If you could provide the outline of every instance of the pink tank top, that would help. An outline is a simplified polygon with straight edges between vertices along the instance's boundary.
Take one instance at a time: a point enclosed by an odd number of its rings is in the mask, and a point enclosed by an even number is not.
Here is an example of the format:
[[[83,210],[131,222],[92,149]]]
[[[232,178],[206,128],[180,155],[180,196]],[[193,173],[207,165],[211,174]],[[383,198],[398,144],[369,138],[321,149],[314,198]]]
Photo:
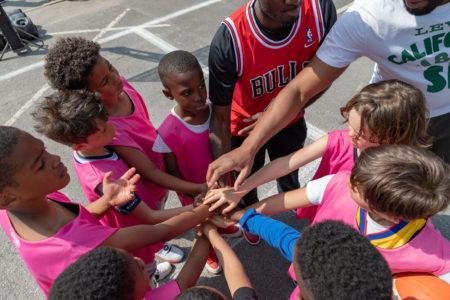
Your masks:
[[[69,265],[74,262],[82,255],[98,246],[105,240],[114,233],[117,229],[104,226],[80,204],[72,202],[62,193],[56,192],[47,196],[48,199],[63,203],[70,203],[74,208],[78,208],[78,216],[59,230],[55,235],[46,239],[38,241],[27,241],[19,236],[11,223],[6,210],[0,210],[0,222],[5,232],[23,259],[31,273],[47,297],[53,282],[60,273]]]
[[[187,181],[200,184],[205,183],[208,166],[212,161],[209,144],[209,131],[207,130],[201,133],[197,133],[193,132],[184,125],[182,121],[172,114],[169,114],[158,129],[158,133],[166,144],[172,151],[176,157],[178,169],[182,177]],[[192,199],[183,195],[182,196],[182,205],[187,205],[192,203]]]
[[[120,178],[129,168],[122,159],[116,160],[100,160],[88,162],[82,164],[78,163],[73,157],[73,165],[79,181],[89,203],[96,201],[100,197],[95,190],[98,185],[101,184],[105,173],[113,170],[113,180]],[[103,225],[116,228],[120,228],[143,224],[140,220],[131,215],[123,215],[117,210],[113,208],[108,211],[100,220]],[[154,254],[162,248],[163,244],[159,243],[152,246],[135,251],[132,254],[141,258],[147,264],[154,262]],[[140,181],[136,184],[138,188],[137,193],[142,201],[144,201],[152,210],[158,210],[146,187]]]
[[[330,174],[335,174],[340,171],[351,170],[354,164],[354,148],[351,143],[348,133],[348,130],[340,130],[338,131],[333,131],[328,133],[328,139],[325,151],[320,164],[312,180],[314,180]],[[300,220],[306,218],[312,222],[318,210],[322,206],[313,206],[297,209],[296,218]]]
[[[172,280],[162,286],[148,292],[145,297],[144,300],[161,300],[159,299],[167,300],[171,300],[175,298],[179,293],[180,295],[180,290],[177,281],[173,280]]]
[[[110,117],[109,120],[116,128],[116,132],[115,136],[109,145],[114,146],[124,146],[136,148],[146,155],[160,170],[165,171],[162,155],[161,153],[153,152],[152,149],[157,136],[156,131],[151,122],[144,102],[139,93],[121,76],[124,86],[123,88],[133,103],[134,109],[133,113],[129,116],[123,117]],[[143,181],[147,188],[150,192],[152,197],[157,203],[163,200],[168,190],[143,179]]]
[[[439,233],[434,227],[428,218],[423,229],[419,232],[407,243],[397,248],[391,249],[385,249],[376,247],[386,260],[393,274],[404,272],[423,272],[430,273],[437,276],[450,272],[450,242]],[[351,197],[346,181],[350,176],[350,171],[338,172],[332,179],[331,179],[326,188],[321,208],[318,212],[312,224],[327,220],[334,220],[343,222],[353,227],[360,232],[357,220],[357,214],[359,207]],[[292,263],[288,273],[295,279]],[[390,227],[394,232],[397,225]],[[381,234],[388,234],[387,230]]]

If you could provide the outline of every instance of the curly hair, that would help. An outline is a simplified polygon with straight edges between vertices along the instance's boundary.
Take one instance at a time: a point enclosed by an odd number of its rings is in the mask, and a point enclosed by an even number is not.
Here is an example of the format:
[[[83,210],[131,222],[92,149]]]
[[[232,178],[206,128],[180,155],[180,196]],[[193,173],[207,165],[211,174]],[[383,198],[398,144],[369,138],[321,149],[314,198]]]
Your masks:
[[[387,263],[382,256],[368,240],[351,227],[337,221],[324,221],[304,229],[295,245],[294,266],[297,278],[303,286],[302,292],[306,293],[316,300],[329,299],[357,300],[362,299],[391,299],[392,287],[391,273]]]
[[[88,89],[87,77],[92,71],[99,57],[100,45],[92,41],[90,41],[80,37],[66,37],[58,40],[52,48],[47,54],[45,58],[45,75],[49,81],[50,85],[54,88],[60,90],[67,90]]]
[[[198,287],[193,287],[184,291],[175,297],[174,300],[225,300],[222,295],[216,292],[211,288],[202,287],[200,286],[196,286]]]
[[[17,186],[17,182],[15,182],[14,177],[16,171],[16,167],[13,162],[15,162],[10,157],[14,149],[17,144],[22,131],[14,127],[8,126],[0,126],[0,192],[2,192],[5,187],[12,186]]]
[[[159,63],[158,67],[158,71],[160,78],[161,82],[165,85],[166,77],[173,73],[179,74],[187,72],[196,69],[201,69],[200,65],[197,59],[194,55],[187,51],[181,50],[177,50],[169,53],[163,56]]]
[[[369,207],[378,212],[409,221],[421,218],[428,218],[449,206],[450,196],[450,168],[443,160],[429,150],[405,145],[383,145],[364,150],[353,167],[350,179],[351,186],[358,189],[368,203]]]
[[[382,144],[401,144],[417,146],[427,148],[431,147],[432,137],[427,134],[428,120],[429,113],[427,107],[425,98],[422,92],[418,89],[411,85],[398,80],[389,80],[370,84],[365,87],[348,102],[345,107],[340,108],[341,114],[345,119],[344,123],[348,121],[350,110],[355,109],[361,117],[361,129],[368,128],[372,133],[368,140]],[[363,133],[362,129],[358,137]]]
[[[56,279],[51,287],[48,300],[58,300],[62,299],[69,300],[102,300],[106,299],[111,300],[134,300],[134,280],[132,272],[123,254],[116,249],[108,247],[99,247],[84,254],[80,258],[65,269]]]
[[[98,131],[97,120],[107,121],[108,114],[106,109],[98,94],[87,90],[83,91],[58,91],[47,97],[40,103],[32,113],[32,115],[36,123],[34,127],[36,131],[55,141],[71,146],[86,142],[89,135],[96,133]]]

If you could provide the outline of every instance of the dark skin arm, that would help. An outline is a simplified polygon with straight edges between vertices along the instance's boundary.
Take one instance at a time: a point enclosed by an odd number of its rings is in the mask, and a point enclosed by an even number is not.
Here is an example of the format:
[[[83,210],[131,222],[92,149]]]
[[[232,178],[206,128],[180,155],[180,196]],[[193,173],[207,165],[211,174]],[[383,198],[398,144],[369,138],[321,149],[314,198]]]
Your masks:
[[[230,119],[231,105],[225,106],[213,105],[213,111],[210,124],[209,138],[210,148],[211,154],[213,159],[217,159],[219,157],[223,154],[229,152],[231,148],[231,142]],[[219,185],[223,186],[227,186],[226,176],[222,176],[219,181]]]
[[[123,249],[129,251],[133,251],[170,240],[186,232],[210,216],[208,209],[209,207],[205,205],[200,205],[200,206],[176,216],[156,225],[140,225],[122,228],[118,230],[104,241],[100,246],[108,246]]]
[[[196,195],[202,192],[204,188],[204,184],[197,184],[186,181],[166,173],[162,171],[153,164],[144,153],[135,148],[124,146],[113,146],[114,151],[125,161],[128,166],[135,166],[135,167],[140,175],[147,180],[152,182],[155,184],[165,188],[180,192]]]
[[[209,249],[209,242],[207,238],[203,235],[197,233],[194,240],[189,256],[176,279],[179,286],[181,292],[194,286],[196,283],[203,269],[206,262]]]
[[[167,173],[172,175],[178,178],[183,179],[177,165],[177,160],[175,154],[172,152],[168,153],[163,153],[163,157],[165,168]],[[187,196],[193,199],[195,195],[185,193]]]

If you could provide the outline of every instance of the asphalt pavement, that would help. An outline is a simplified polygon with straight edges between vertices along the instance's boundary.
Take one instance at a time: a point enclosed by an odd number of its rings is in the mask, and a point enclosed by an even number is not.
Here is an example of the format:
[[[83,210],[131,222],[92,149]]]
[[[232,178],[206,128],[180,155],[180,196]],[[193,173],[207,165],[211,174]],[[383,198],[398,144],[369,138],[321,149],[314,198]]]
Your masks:
[[[99,42],[102,47],[101,52],[138,91],[144,98],[153,124],[158,127],[174,104],[163,96],[157,72],[158,61],[166,53],[176,49],[188,50],[195,54],[201,63],[206,67],[210,41],[222,20],[246,2],[245,0],[151,0],[97,0],[75,1],[20,0],[1,2],[6,11],[21,8],[31,19],[38,29],[45,46],[39,49],[31,47],[27,53],[20,55],[8,51],[0,62],[0,83],[1,99],[0,124],[15,126],[43,139],[49,152],[59,154],[69,170],[72,180],[62,191],[74,201],[86,203],[84,195],[73,171],[70,148],[51,141],[35,133],[30,115],[34,105],[52,92],[46,83],[43,73],[43,60],[45,55],[60,36],[79,36]],[[306,119],[308,123],[308,144],[329,131],[344,128],[338,109],[353,95],[369,82],[374,63],[363,57],[351,65],[318,102],[307,109]],[[228,240],[240,258],[254,287],[261,299],[287,299],[294,287],[286,272],[289,264],[280,253],[263,242],[257,246],[251,246],[241,238]],[[44,299],[43,295],[18,254],[1,229],[0,231],[0,299]],[[226,283],[222,274],[212,275],[204,270],[198,284],[211,285],[228,294]],[[448,239],[450,235],[448,211],[432,218],[433,222]],[[192,231],[171,241],[188,254],[193,236]],[[303,185],[311,178],[319,161],[315,161],[301,169],[299,176]],[[296,220],[290,211],[274,217],[299,229],[305,224]],[[260,187],[259,194],[262,199],[276,193],[275,183],[270,183]],[[339,12],[345,11],[351,0],[334,1]],[[167,203],[169,208],[180,204],[172,192]],[[172,276],[176,276],[182,262]]]

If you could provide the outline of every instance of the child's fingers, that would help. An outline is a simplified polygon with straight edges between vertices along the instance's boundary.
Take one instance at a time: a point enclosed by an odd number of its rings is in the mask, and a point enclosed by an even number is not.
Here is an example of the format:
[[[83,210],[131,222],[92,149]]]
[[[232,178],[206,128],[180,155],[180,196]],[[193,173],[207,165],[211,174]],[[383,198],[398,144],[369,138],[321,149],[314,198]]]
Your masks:
[[[245,168],[243,168],[236,179],[234,186],[235,191],[238,191],[240,186],[241,186],[244,181],[248,175],[250,171],[246,166]]]
[[[211,212],[222,206],[222,205],[227,203],[228,202],[224,199],[221,199],[219,200],[212,205],[209,209],[210,213]]]
[[[130,184],[134,185],[140,180],[141,176],[139,174],[135,174],[129,181]]]
[[[132,177],[132,176],[136,171],[137,170],[133,167],[129,169],[121,176],[121,179],[123,179],[127,180]]]
[[[237,203],[233,202],[227,204],[229,205],[224,209],[223,208],[222,214],[226,214],[231,212],[236,206],[237,208]]]
[[[114,172],[110,171],[106,173],[105,174],[103,178],[103,183],[107,183],[111,182],[113,173]]]

